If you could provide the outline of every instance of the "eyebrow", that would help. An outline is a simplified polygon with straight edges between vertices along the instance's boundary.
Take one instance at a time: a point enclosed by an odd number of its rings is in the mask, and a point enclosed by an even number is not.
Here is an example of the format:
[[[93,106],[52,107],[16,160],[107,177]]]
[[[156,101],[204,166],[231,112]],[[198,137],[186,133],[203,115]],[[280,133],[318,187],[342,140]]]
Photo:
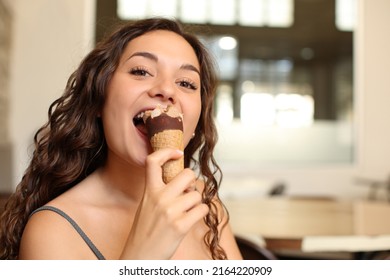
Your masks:
[[[183,64],[180,68],[180,69],[193,71],[199,74],[200,77],[200,72],[194,65],[190,64]]]
[[[130,56],[127,60],[131,59],[132,57],[139,56],[147,58],[157,62],[158,60],[157,56],[151,53],[147,52],[136,52]]]
[[[152,53],[148,52],[136,52],[130,56],[127,60],[131,59],[132,57],[139,56],[147,58],[156,62],[158,61],[158,57]],[[180,69],[193,71],[199,74],[200,77],[200,72],[198,69],[198,68],[191,64],[184,64],[182,65],[181,65]]]

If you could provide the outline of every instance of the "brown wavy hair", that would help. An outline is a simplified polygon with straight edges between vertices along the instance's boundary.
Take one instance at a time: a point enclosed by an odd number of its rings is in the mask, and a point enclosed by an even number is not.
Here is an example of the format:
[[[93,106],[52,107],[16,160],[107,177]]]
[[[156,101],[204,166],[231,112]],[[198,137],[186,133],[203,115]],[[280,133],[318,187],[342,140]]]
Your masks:
[[[31,212],[42,206],[74,186],[105,163],[107,151],[102,124],[97,116],[103,107],[105,101],[106,89],[117,67],[124,49],[131,40],[148,32],[156,30],[166,30],[174,32],[183,37],[193,48],[199,61],[201,70],[201,94],[202,112],[193,138],[185,149],[185,167],[196,167],[205,182],[203,200],[209,207],[210,211],[204,220],[209,229],[204,238],[204,242],[209,248],[213,259],[226,259],[226,253],[219,244],[220,233],[218,229],[225,211],[218,197],[218,190],[222,176],[221,171],[213,156],[213,151],[218,138],[213,118],[213,106],[217,83],[215,65],[212,58],[200,40],[190,33],[177,21],[163,18],[152,18],[125,24],[99,43],[83,60],[76,71],[70,77],[62,96],[52,103],[48,112],[48,122],[38,130],[34,137],[35,148],[29,165],[21,181],[7,203],[0,222],[0,259],[17,259],[22,234]]]

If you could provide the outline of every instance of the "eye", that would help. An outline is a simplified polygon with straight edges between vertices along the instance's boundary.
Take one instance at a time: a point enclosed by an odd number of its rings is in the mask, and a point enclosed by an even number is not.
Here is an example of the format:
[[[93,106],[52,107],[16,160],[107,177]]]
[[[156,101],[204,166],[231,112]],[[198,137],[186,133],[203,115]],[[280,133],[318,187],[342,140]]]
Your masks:
[[[197,90],[198,88],[198,86],[193,81],[186,79],[184,79],[178,82],[178,84],[182,87],[193,90]]]
[[[129,72],[131,75],[140,76],[152,76],[146,68],[142,67],[136,67],[132,68]]]

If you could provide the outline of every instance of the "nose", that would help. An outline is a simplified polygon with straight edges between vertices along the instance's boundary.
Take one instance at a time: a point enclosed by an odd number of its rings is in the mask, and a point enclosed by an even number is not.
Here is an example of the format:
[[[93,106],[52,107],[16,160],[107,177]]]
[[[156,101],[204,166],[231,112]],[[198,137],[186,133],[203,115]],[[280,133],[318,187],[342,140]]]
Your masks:
[[[167,79],[159,79],[149,91],[149,95],[154,98],[157,98],[164,102],[170,102],[171,104],[175,104],[177,100],[176,88],[176,84],[174,82]]]

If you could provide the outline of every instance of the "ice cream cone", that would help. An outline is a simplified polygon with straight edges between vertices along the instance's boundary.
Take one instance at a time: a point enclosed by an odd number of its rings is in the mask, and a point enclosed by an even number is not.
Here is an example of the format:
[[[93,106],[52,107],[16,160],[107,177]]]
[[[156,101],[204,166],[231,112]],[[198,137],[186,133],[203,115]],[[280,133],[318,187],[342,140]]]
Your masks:
[[[143,118],[147,129],[151,146],[154,151],[165,148],[174,148],[184,151],[183,136],[183,126],[182,115],[172,107],[170,107],[164,108],[158,107],[151,111],[146,112]],[[170,182],[174,177],[184,169],[184,159],[182,156],[180,159],[167,161],[162,167],[163,182],[167,183]]]
[[[183,151],[183,132],[179,130],[164,130],[164,131],[157,133],[150,138],[150,142],[153,150],[156,151],[160,149],[169,147],[178,149]],[[162,166],[163,174],[163,181],[166,183],[170,182],[174,177],[184,169],[184,161],[182,156],[180,159],[174,160],[170,160]]]

